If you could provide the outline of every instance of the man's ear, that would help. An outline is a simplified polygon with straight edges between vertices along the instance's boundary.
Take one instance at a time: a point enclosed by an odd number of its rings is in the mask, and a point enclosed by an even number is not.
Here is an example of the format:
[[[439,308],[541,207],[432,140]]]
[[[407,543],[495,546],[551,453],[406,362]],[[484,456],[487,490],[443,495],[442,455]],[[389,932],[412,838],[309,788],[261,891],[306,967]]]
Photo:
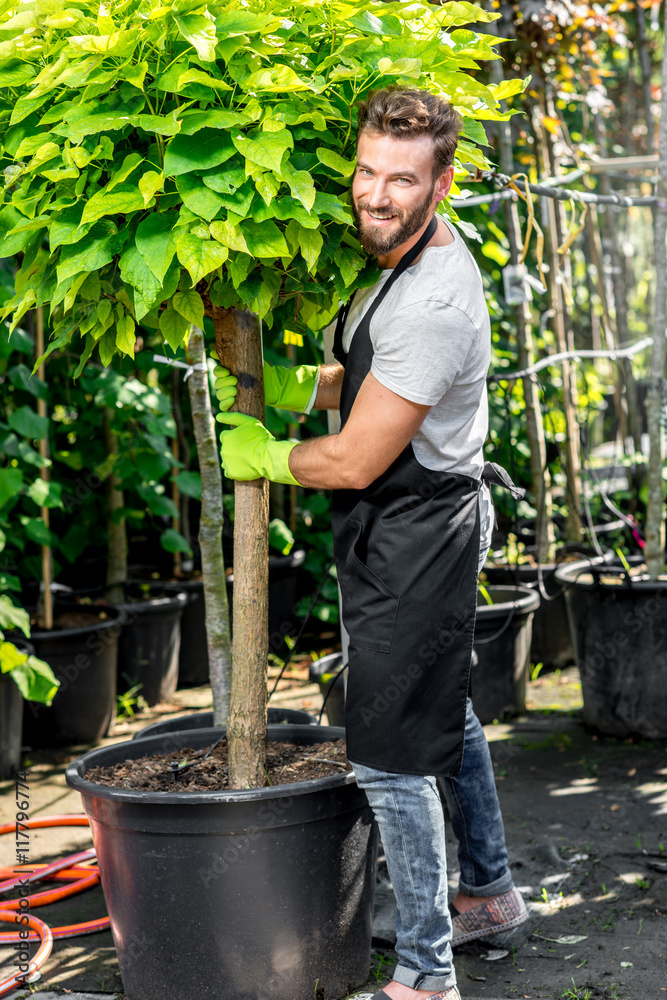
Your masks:
[[[454,168],[451,164],[440,176],[437,181],[435,189],[434,196],[437,200],[437,204],[446,198],[452,186],[454,174]]]

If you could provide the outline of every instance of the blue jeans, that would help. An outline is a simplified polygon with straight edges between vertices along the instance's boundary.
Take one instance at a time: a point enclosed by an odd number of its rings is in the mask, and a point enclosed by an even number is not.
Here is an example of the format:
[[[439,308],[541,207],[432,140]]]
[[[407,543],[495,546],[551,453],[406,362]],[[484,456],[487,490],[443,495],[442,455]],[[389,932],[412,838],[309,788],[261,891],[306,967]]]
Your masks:
[[[444,819],[437,778],[386,772],[352,762],[357,782],[365,791],[377,820],[398,908],[396,949],[399,959],[393,975],[394,980],[414,989],[440,991],[456,984],[451,945],[452,928],[448,905],[448,889]],[[458,776],[439,779],[458,844],[458,857],[461,873],[458,890],[468,896],[489,896],[509,891],[513,886],[490,753],[484,732],[468,698],[462,767]],[[482,542],[480,548],[480,569],[488,551],[493,511],[488,493],[479,497],[482,519]]]

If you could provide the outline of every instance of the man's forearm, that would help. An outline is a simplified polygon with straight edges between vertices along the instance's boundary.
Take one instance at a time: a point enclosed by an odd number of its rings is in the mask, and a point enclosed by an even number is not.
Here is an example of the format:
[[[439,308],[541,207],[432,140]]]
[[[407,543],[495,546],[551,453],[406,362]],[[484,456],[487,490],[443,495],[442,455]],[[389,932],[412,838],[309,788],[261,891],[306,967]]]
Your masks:
[[[314,409],[339,409],[344,369],[339,363],[319,365],[319,376],[317,394],[314,405]]]
[[[349,454],[345,454],[340,434],[336,434],[309,439],[293,449],[289,456],[289,469],[301,485],[313,488],[328,489],[362,488],[367,485],[351,460]]]

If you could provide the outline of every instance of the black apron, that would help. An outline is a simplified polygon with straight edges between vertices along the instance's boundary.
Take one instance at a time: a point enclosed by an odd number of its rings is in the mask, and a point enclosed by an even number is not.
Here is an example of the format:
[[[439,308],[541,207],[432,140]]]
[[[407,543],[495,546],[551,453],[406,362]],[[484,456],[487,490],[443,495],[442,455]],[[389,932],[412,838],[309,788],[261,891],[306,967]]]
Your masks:
[[[342,598],[343,622],[350,636],[346,716],[347,751],[351,761],[391,772],[425,775],[456,775],[461,766],[475,620],[479,545],[478,493],[482,482],[470,476],[427,469],[418,462],[410,443],[382,476],[365,489],[332,491],[332,523],[335,555]],[[431,239],[438,225],[434,217],[417,244],[406,253],[366,312],[354,334],[348,355],[342,350],[343,331],[350,303],[339,311],[333,354],[345,368],[340,405],[341,424],[346,422],[361,385],[371,369],[373,353],[369,322],[390,288]],[[488,463],[483,477],[520,494],[503,469]]]

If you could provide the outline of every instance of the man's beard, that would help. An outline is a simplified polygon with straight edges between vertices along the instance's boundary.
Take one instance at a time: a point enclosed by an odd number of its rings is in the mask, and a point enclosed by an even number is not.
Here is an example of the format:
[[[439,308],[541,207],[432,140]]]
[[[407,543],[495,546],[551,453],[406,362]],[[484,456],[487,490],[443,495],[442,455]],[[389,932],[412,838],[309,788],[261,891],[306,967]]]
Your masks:
[[[389,209],[381,209],[375,210],[366,202],[353,203],[353,208],[358,236],[364,250],[370,254],[377,256],[386,255],[401,245],[422,228],[431,215],[432,196],[435,188],[435,183],[431,190],[424,200],[408,213],[394,206]],[[376,216],[385,217],[395,216],[399,223],[398,227],[387,231],[363,224],[362,219],[362,213],[363,209],[372,211]]]

